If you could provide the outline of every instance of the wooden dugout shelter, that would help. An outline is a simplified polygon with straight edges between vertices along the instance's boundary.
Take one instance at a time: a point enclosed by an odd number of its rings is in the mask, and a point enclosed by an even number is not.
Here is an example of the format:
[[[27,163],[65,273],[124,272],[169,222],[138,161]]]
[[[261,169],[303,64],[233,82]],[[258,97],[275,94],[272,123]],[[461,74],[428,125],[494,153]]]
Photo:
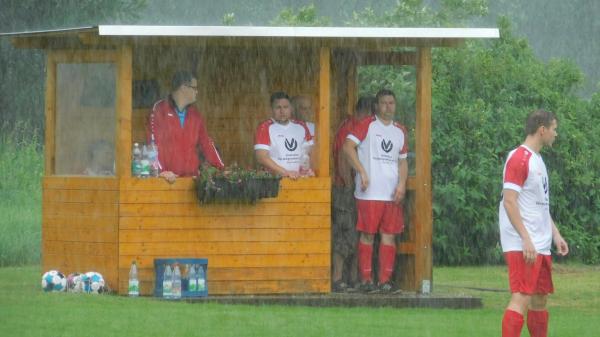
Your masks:
[[[357,68],[366,65],[412,65],[416,74],[414,112],[410,133],[412,157],[408,189],[406,228],[398,248],[400,272],[395,276],[402,289],[420,292],[430,290],[432,278],[431,101],[431,47],[456,47],[468,38],[499,38],[498,29],[289,27],[124,26],[99,26],[62,30],[10,34],[16,47],[45,49],[47,55],[45,159],[45,174],[43,182],[42,269],[60,269],[66,273],[94,270],[102,273],[110,286],[122,294],[126,293],[129,266],[134,259],[138,264],[142,294],[151,294],[154,288],[153,263],[154,258],[203,257],[209,259],[208,286],[211,294],[324,293],[330,292],[331,240],[331,142],[339,122],[352,111],[357,97]],[[254,165],[253,134],[258,122],[269,117],[269,94],[277,90],[311,97],[316,111],[316,177],[293,181],[284,179],[278,198],[260,200],[256,205],[223,204],[217,205],[197,205],[192,178],[179,178],[173,186],[161,179],[140,179],[131,177],[131,151],[133,142],[144,142],[144,122],[153,102],[168,94],[171,74],[179,68],[191,69],[197,74],[199,89],[197,106],[206,120],[209,134],[219,146],[226,164]],[[107,176],[87,176],[82,174],[98,144],[104,144],[105,160],[114,161],[114,170]]]

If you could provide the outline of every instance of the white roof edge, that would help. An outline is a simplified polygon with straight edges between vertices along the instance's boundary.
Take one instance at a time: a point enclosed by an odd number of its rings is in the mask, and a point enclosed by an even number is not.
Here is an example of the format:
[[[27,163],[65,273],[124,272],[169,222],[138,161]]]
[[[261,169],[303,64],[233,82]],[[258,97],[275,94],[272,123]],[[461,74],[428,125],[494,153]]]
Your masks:
[[[52,33],[68,33],[80,31],[88,31],[92,30],[97,27],[91,26],[85,26],[81,27],[63,28],[44,30],[21,31],[19,32],[6,32],[4,33],[0,32],[0,36],[21,36],[40,35]]]
[[[282,27],[250,26],[159,26],[137,25],[99,25],[99,36],[151,36],[214,37],[290,37],[339,38],[419,38],[442,39],[499,38],[499,30],[495,28],[394,28],[372,27]]]

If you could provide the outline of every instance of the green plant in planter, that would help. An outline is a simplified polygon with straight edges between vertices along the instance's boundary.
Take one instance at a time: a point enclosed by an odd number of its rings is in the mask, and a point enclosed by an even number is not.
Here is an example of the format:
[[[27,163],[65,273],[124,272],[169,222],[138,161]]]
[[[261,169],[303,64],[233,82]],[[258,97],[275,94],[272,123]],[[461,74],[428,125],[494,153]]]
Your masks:
[[[268,197],[276,197],[278,194],[280,177],[263,170],[244,169],[234,164],[222,170],[209,166],[203,166],[196,180],[196,186],[198,199],[201,204],[218,202],[223,203],[235,202],[250,203],[255,203],[258,199]]]

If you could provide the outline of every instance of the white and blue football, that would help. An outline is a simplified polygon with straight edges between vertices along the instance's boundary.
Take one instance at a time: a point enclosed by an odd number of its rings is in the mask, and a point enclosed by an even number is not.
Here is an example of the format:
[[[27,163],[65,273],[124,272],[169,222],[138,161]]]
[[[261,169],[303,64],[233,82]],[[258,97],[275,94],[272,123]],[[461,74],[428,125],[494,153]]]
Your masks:
[[[97,272],[91,271],[81,275],[81,279],[83,286],[83,292],[97,294],[101,293],[106,291],[105,282],[103,276]]]
[[[42,284],[42,289],[46,292],[61,292],[66,290],[66,280],[65,275],[60,272],[55,270],[51,270],[43,274],[42,279],[41,286]]]
[[[82,275],[78,273],[72,273],[67,276],[67,291],[69,292],[78,293],[83,292],[83,288]]]

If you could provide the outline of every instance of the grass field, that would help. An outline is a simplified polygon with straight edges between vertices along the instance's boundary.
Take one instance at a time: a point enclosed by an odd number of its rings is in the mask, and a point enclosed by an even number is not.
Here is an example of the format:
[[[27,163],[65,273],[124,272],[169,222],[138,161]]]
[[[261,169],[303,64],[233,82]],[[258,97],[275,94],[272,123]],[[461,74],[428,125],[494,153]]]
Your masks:
[[[503,291],[506,285],[505,267],[446,267],[434,269],[435,292],[476,295],[483,298],[484,309],[462,310],[368,308],[324,308],[177,303],[167,302],[151,298],[131,298],[109,295],[100,296],[60,293],[43,293],[40,289],[41,270],[36,266],[0,268],[0,331],[2,336],[266,336],[342,336],[346,337],[387,336],[500,336],[500,319],[509,294]],[[600,267],[557,265],[555,271],[556,294],[550,298],[550,337],[600,336]],[[483,292],[469,288],[487,288]],[[522,336],[529,336],[525,328]]]
[[[41,230],[41,178],[43,170],[43,155],[35,132],[28,129],[23,123],[12,126],[0,123],[0,267],[18,265],[39,263]]]

